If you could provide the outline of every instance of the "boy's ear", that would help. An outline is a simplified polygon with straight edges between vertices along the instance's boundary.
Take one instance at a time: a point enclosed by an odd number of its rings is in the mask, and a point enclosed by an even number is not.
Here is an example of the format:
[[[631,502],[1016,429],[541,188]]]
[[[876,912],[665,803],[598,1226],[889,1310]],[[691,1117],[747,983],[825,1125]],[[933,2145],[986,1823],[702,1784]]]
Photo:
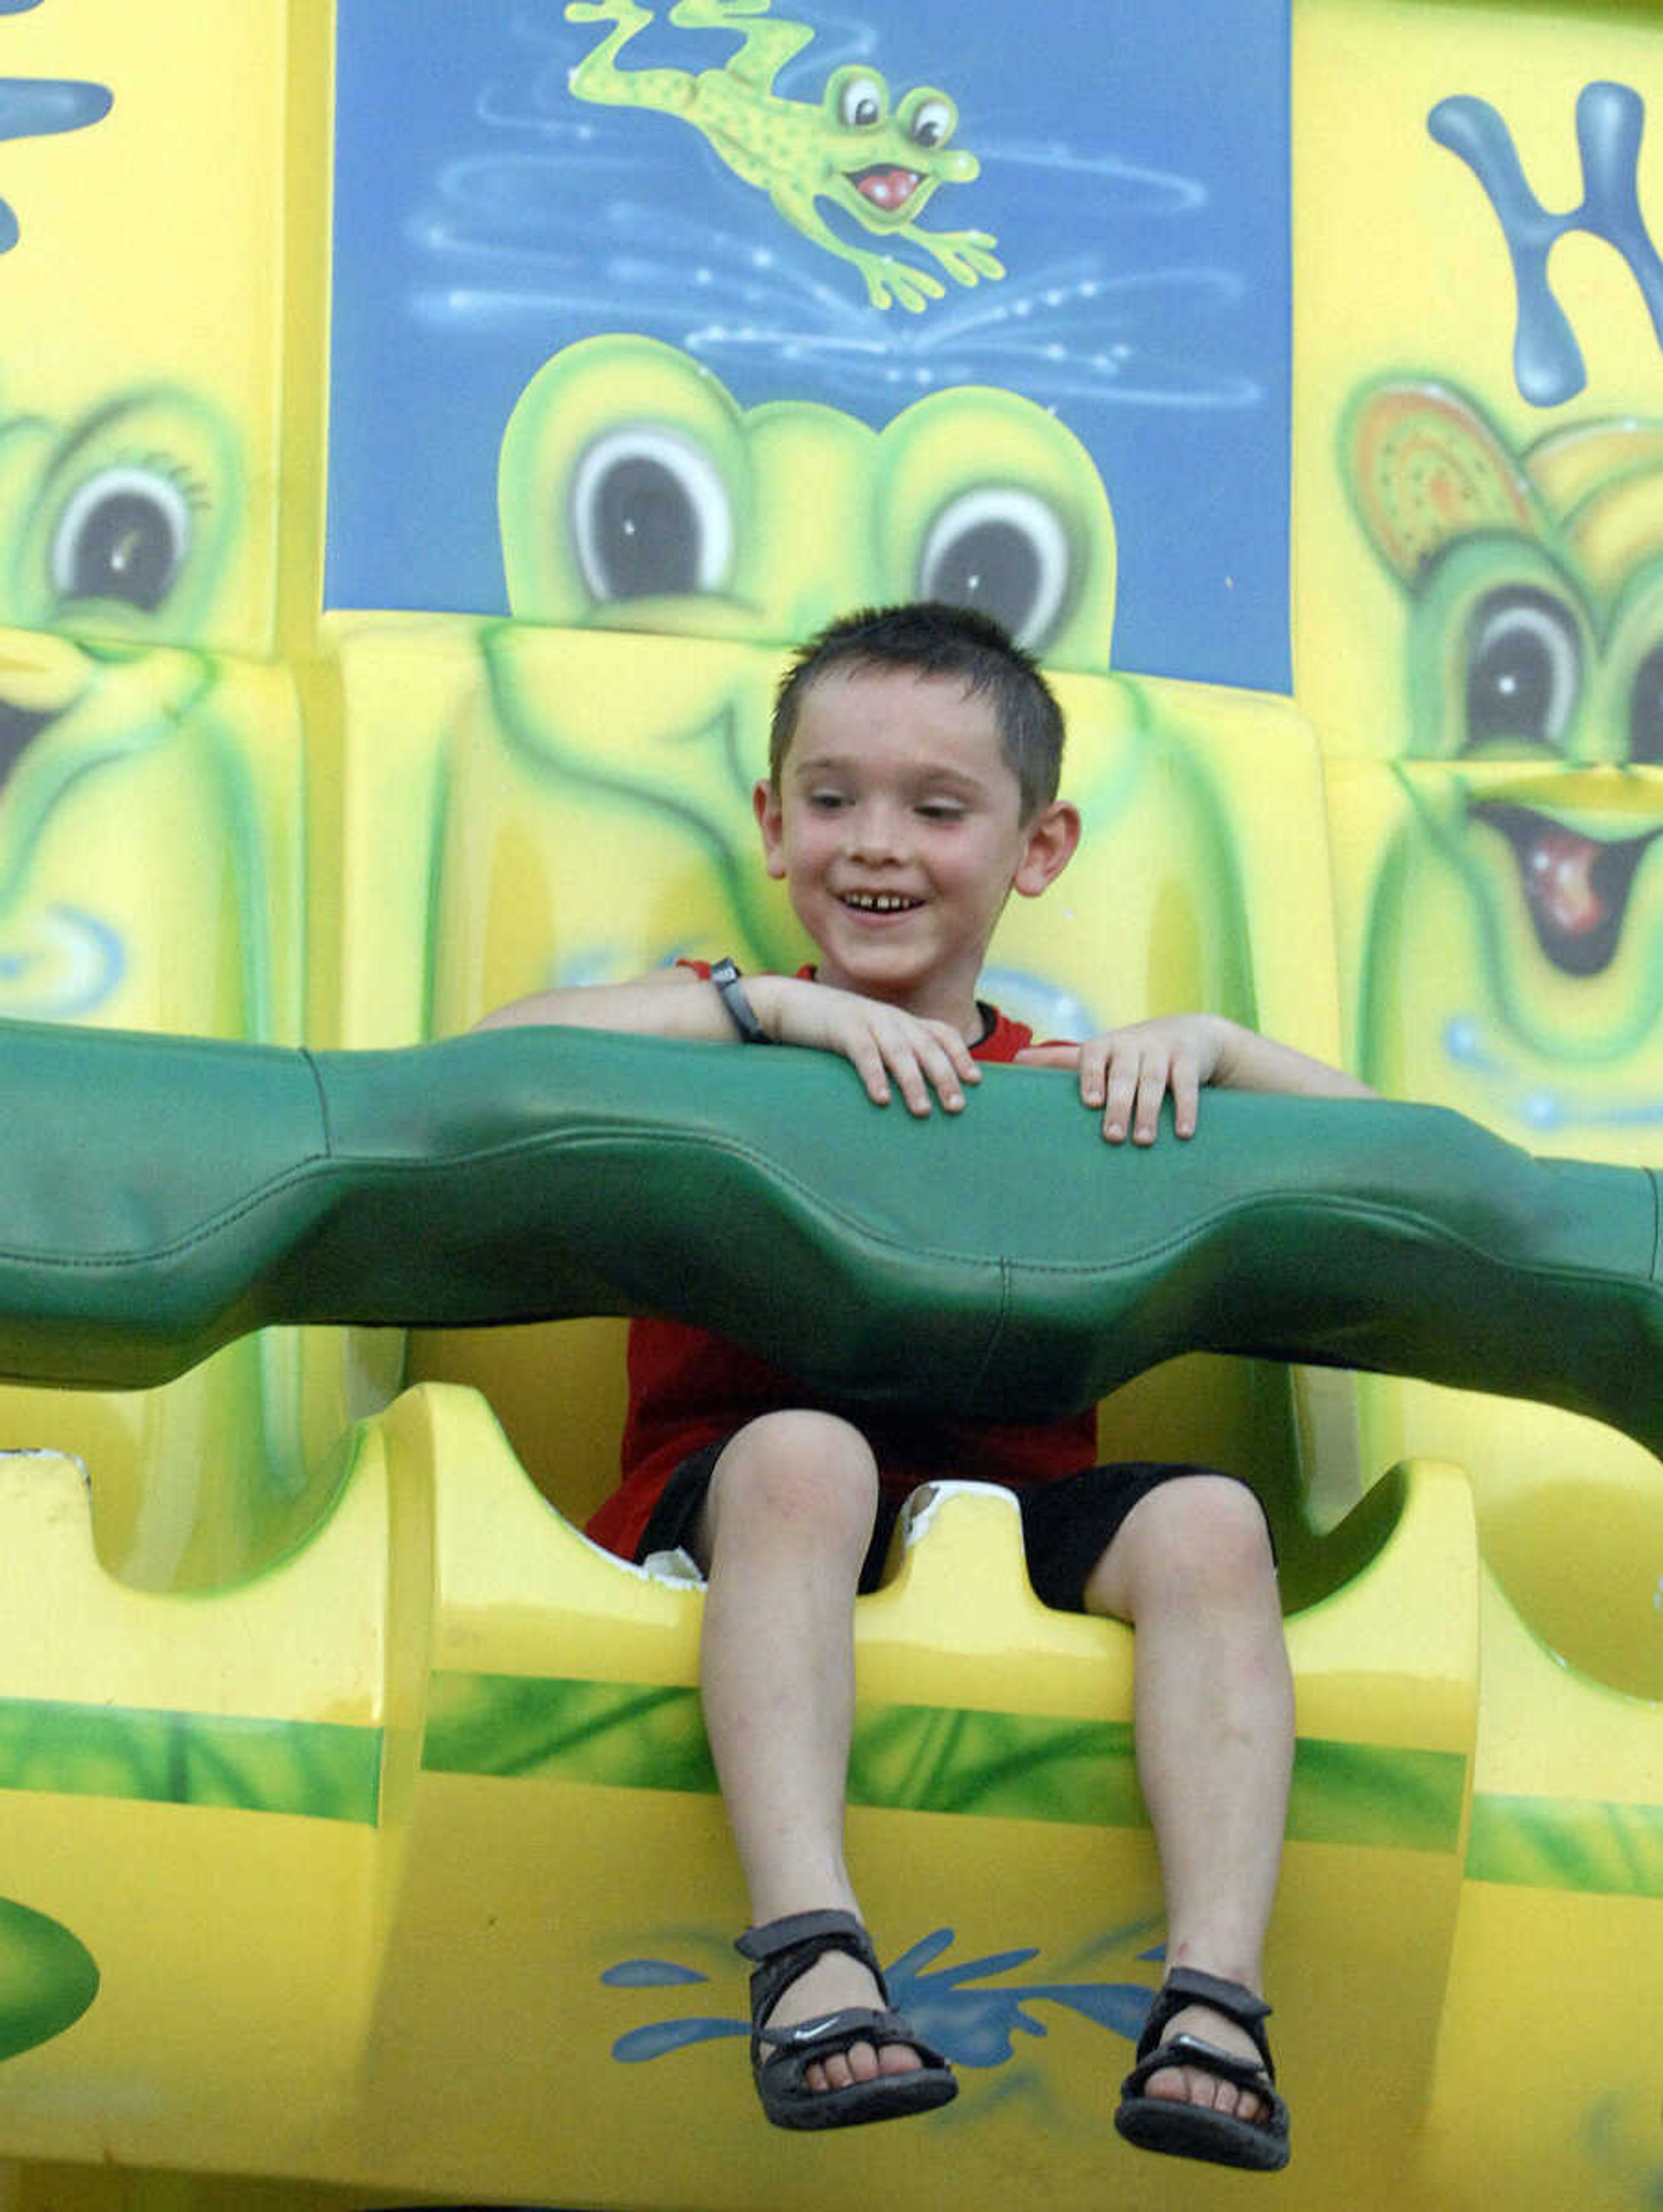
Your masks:
[[[778,792],[768,779],[758,780],[752,793],[753,811],[761,834],[766,871],[772,878],[783,879],[786,873],[783,834],[783,812]]]
[[[1034,897],[1045,890],[1071,860],[1081,836],[1081,820],[1075,806],[1059,799],[1045,808],[1028,830],[1026,845],[1014,879],[1014,888],[1023,896]]]

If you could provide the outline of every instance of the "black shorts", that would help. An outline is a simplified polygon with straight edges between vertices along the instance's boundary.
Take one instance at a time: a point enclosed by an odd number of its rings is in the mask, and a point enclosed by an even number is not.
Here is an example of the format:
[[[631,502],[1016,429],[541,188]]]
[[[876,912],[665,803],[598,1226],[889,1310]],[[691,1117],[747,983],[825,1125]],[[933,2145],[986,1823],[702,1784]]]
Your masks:
[[[1028,1484],[1013,1491],[1019,1506],[1028,1577],[1036,1595],[1046,1606],[1066,1612],[1083,1613],[1084,1585],[1133,1508],[1149,1492],[1170,1480],[1195,1475],[1221,1475],[1221,1470],[1187,1463],[1129,1462],[1100,1465],[1070,1477]],[[725,1437],[691,1455],[679,1464],[662,1491],[636,1550],[637,1561],[679,1547],[692,1554],[706,1492],[717,1461],[730,1440]],[[905,1498],[880,1492],[874,1528],[858,1583],[862,1594],[878,1588]]]

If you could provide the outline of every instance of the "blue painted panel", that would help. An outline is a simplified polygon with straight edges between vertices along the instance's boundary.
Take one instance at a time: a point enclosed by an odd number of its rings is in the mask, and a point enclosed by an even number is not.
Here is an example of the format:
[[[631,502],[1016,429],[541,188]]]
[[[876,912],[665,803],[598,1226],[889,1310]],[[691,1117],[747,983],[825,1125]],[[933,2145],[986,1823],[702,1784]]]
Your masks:
[[[501,611],[506,604],[494,513],[496,446],[514,400],[540,362],[576,337],[613,328],[664,338],[703,359],[746,408],[778,397],[822,401],[879,426],[928,390],[968,382],[1006,386],[1055,410],[1091,450],[1113,501],[1121,541],[1115,661],[1124,668],[1286,690],[1289,312],[1287,1],[1057,0],[1027,10],[930,0],[860,18],[803,0],[777,0],[812,34],[772,82],[791,141],[770,173],[785,191],[816,154],[820,100],[834,70],[877,74],[897,106],[912,87],[941,87],[959,111],[951,145],[976,155],[979,174],[942,180],[916,217],[919,234],[976,229],[993,235],[1004,276],[961,284],[916,237],[883,240],[821,198],[817,209],[845,245],[881,246],[942,286],[918,313],[872,305],[860,270],[796,225],[673,105],[605,105],[573,90],[569,74],[612,34],[615,19],[568,23],[559,0],[453,0],[415,15],[404,0],[343,0],[340,13],[328,603]],[[617,75],[667,70],[670,87],[740,52],[740,31],[652,22],[614,47]]]

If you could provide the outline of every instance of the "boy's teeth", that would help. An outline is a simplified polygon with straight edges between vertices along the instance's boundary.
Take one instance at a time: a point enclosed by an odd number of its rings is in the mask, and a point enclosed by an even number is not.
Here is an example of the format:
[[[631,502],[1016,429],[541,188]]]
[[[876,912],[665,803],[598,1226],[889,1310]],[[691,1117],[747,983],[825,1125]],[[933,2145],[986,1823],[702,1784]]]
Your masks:
[[[898,895],[857,894],[845,895],[844,902],[859,909],[883,913],[910,909],[919,902],[915,899]]]

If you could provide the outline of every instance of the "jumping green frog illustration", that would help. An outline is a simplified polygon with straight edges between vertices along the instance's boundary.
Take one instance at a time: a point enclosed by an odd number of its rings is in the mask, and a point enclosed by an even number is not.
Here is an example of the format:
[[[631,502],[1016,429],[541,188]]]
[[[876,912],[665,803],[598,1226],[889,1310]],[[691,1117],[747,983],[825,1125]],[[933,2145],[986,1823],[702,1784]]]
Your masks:
[[[778,96],[771,88],[781,70],[815,35],[811,27],[782,19],[763,21],[771,0],[676,0],[667,20],[676,27],[739,31],[744,42],[725,65],[697,72],[657,66],[621,71],[615,64],[621,48],[654,18],[637,0],[569,0],[567,21],[610,23],[614,27],[570,74],[570,89],[586,100],[660,110],[693,125],[737,174],[768,194],[777,212],[809,240],[859,268],[873,305],[920,312],[945,289],[934,274],[843,240],[825,222],[814,203],[825,198],[880,238],[903,238],[931,255],[947,274],[966,287],[1004,275],[993,236],[981,231],[928,232],[915,220],[941,183],[970,181],[980,173],[976,155],[948,147],[959,118],[952,99],[932,86],[909,90],[892,112],[886,80],[864,64],[842,66],[832,74],[819,105]]]

